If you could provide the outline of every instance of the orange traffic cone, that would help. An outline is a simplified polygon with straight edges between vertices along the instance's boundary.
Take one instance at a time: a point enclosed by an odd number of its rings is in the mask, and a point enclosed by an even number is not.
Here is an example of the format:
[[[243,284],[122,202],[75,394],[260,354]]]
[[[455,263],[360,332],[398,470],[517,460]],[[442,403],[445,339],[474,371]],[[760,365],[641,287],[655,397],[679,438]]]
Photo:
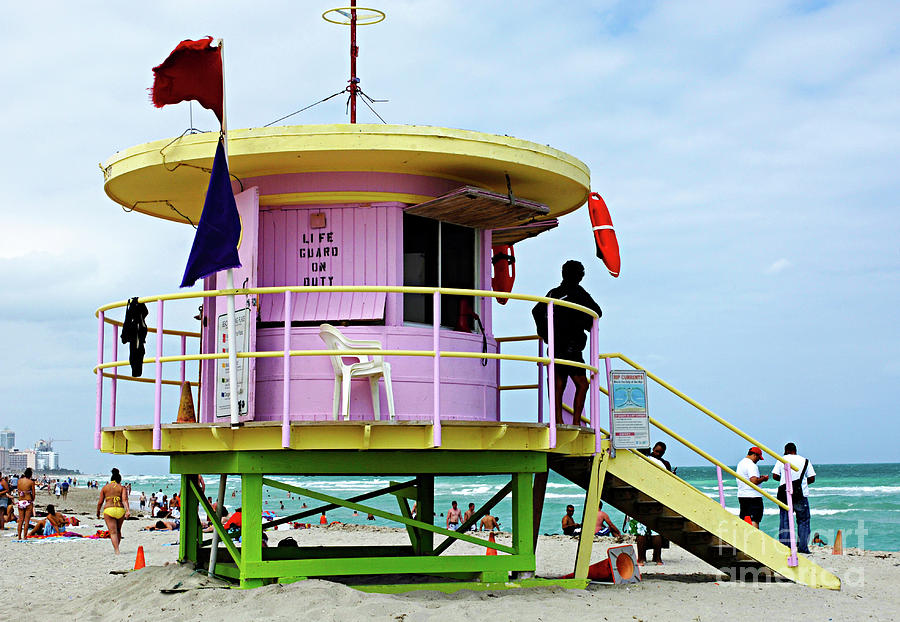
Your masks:
[[[143,546],[139,546],[137,552],[134,568],[134,570],[138,570],[145,567],[145,558],[144,553]]]
[[[486,551],[486,555],[490,556],[491,555],[497,555],[497,550],[493,548],[487,548]],[[495,537],[493,532],[492,530],[489,534],[489,540],[492,544],[496,542]]]
[[[752,525],[752,520],[750,516],[749,515],[744,517],[744,521],[747,523]]]
[[[325,513],[322,513],[321,517],[320,518],[320,524],[323,525],[327,525],[328,523],[328,521]]]
[[[842,538],[842,534],[841,530],[838,530],[834,541],[833,550],[832,555],[843,555]]]

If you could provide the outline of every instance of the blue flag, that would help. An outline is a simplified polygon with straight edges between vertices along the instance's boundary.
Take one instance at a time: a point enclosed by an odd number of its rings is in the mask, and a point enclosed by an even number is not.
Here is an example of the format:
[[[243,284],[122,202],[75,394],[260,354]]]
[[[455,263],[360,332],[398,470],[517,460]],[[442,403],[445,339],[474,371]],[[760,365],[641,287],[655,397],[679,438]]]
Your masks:
[[[225,269],[237,267],[241,265],[237,249],[241,231],[241,224],[232,188],[224,150],[223,140],[220,136],[205,201],[181,285],[182,288],[193,286],[196,280]]]

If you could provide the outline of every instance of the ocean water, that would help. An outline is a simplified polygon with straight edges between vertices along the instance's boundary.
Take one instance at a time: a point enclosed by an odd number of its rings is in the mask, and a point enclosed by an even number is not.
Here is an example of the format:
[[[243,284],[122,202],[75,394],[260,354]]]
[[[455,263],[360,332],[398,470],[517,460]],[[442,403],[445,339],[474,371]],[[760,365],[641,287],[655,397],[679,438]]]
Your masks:
[[[811,528],[830,544],[837,530],[843,530],[845,547],[859,547],[869,550],[900,551],[900,463],[884,464],[850,464],[816,465],[816,481],[810,488]],[[446,520],[443,516],[454,499],[464,511],[471,501],[479,507],[509,481],[502,476],[476,476],[472,477],[438,477],[435,482],[435,523],[443,526]],[[576,516],[580,515],[585,493],[579,488],[552,472],[549,478],[540,533],[561,534],[561,520],[567,504],[576,505]],[[389,479],[370,477],[280,477],[279,480],[338,497],[347,498],[389,485]],[[310,509],[317,506],[317,501],[265,487],[263,508],[281,516],[300,511],[304,501]],[[132,483],[134,506],[141,492],[161,491],[169,495],[179,489],[179,477],[170,475],[164,476],[125,475],[123,481]],[[678,475],[718,502],[718,488],[715,467],[678,467]],[[382,519],[367,522],[365,514],[355,516],[351,510],[342,508],[328,512],[327,520],[355,524],[398,525]],[[767,501],[761,528],[771,535],[777,536],[779,509]],[[225,504],[230,510],[240,506],[240,483],[237,477],[228,480]],[[726,476],[723,482],[727,508],[737,514],[738,505],[735,480]],[[503,530],[511,529],[511,502],[507,499],[498,504],[492,513],[499,516]],[[397,505],[393,496],[385,496],[361,503],[397,513]],[[206,477],[207,495],[217,498],[218,477]],[[621,527],[624,516],[613,508],[606,506],[612,520]],[[771,472],[771,461],[760,463],[762,475]],[[763,486],[774,495],[776,484],[770,480]],[[318,517],[309,517],[304,522],[318,523]]]

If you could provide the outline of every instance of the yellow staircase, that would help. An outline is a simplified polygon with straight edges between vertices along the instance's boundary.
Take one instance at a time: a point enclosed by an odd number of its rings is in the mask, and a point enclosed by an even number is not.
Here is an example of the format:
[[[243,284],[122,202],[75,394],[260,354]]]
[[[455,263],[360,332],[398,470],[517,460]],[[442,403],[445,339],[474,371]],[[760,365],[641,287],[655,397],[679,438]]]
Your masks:
[[[789,549],[762,531],[746,523],[692,486],[633,450],[618,450],[613,460],[604,452],[594,457],[551,456],[550,468],[575,484],[589,490],[592,472],[599,475],[599,493],[603,501],[648,526],[735,580],[743,581],[772,580],[777,575],[806,586],[840,590],[840,578],[800,555],[797,566],[788,566]],[[602,461],[598,468],[591,469],[594,458]],[[588,525],[594,522],[586,518]]]

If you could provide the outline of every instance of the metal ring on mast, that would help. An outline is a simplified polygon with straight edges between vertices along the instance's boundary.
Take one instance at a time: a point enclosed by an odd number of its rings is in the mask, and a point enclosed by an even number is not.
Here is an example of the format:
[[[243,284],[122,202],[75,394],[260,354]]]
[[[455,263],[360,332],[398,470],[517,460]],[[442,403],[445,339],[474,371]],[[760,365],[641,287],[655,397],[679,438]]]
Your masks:
[[[326,11],[321,15],[324,20],[337,25],[351,25],[351,18],[346,12],[353,10],[364,13],[356,16],[356,25],[373,25],[382,21],[386,18],[386,14],[382,11],[374,8],[358,7],[338,7]],[[330,17],[333,12],[341,16],[340,18]]]

